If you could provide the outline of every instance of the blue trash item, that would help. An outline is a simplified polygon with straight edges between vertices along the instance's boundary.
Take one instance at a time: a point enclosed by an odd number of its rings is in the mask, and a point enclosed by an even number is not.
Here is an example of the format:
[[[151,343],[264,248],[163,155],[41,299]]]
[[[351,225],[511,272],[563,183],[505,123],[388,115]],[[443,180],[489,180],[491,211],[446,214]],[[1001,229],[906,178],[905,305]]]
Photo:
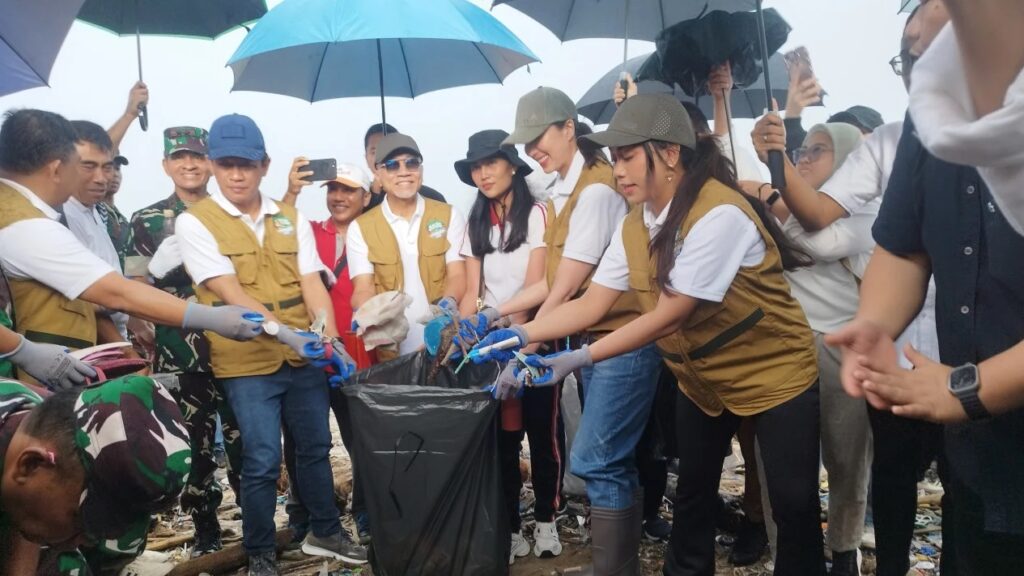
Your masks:
[[[48,85],[50,73],[57,55],[84,0],[0,0],[0,96],[36,87]]]
[[[412,98],[428,92],[459,86],[502,82],[511,72],[539,59],[507,28],[486,11],[465,0],[285,0],[266,14],[251,30],[228,62],[234,73],[233,91],[252,91],[286,95],[313,102],[327,99],[368,96],[381,97],[382,113],[386,95]]]
[[[358,372],[347,387],[342,388],[355,437],[352,455],[362,477],[374,480],[363,484],[372,538],[369,561],[376,576],[493,576],[507,574],[510,549],[508,512],[503,493],[497,440],[499,403],[479,389],[496,378],[497,364],[469,365],[457,376],[445,365],[434,375],[433,359],[423,350]]]

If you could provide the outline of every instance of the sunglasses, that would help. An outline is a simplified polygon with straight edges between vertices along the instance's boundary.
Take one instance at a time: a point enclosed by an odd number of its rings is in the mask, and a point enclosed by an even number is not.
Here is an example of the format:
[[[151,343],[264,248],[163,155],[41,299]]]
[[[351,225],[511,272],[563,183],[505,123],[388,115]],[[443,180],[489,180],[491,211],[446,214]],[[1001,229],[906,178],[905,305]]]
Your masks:
[[[803,147],[796,149],[793,153],[794,159],[794,163],[799,163],[805,159],[808,163],[814,163],[818,161],[824,153],[833,151],[833,149],[820,144],[817,144],[809,148]]]
[[[913,66],[917,59],[918,58],[914,56],[907,51],[902,51],[900,54],[892,58],[889,63],[895,75],[902,78],[906,72]]]
[[[387,172],[392,173],[398,172],[403,165],[405,169],[412,171],[418,171],[422,166],[423,162],[421,158],[412,157],[414,158],[402,159],[391,159],[379,164],[380,167],[384,168]]]

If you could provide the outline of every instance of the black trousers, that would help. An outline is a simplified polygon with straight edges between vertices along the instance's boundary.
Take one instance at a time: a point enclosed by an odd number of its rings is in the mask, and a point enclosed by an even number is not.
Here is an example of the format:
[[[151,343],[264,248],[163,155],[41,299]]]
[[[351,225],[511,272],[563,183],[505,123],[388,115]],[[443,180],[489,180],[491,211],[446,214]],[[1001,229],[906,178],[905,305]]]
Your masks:
[[[998,533],[987,531],[984,526],[984,504],[976,494],[953,477],[943,486],[950,492],[955,503],[953,510],[943,509],[943,542],[941,564],[941,573],[945,576],[949,574],[956,576],[975,576],[1024,574],[1024,535]],[[950,528],[955,534],[955,540],[949,543],[945,538]],[[1021,487],[1007,487],[1007,489],[1021,489]]]
[[[874,453],[871,471],[871,501],[876,540],[877,576],[904,576],[909,569],[909,551],[914,529],[917,510],[917,484],[932,461],[939,459],[939,474],[945,486],[947,479],[942,446],[943,429],[941,425],[899,417],[888,411],[877,410],[868,405],[869,420],[872,428]],[[952,522],[943,521],[943,538],[942,572],[944,576],[956,575],[952,562],[954,537]],[[943,518],[952,518],[953,506],[948,488],[942,500]]]
[[[537,522],[552,522],[560,505],[562,476],[564,472],[564,432],[560,414],[561,385],[548,387],[525,388],[522,398],[522,417],[523,429],[518,431],[499,431],[499,445],[504,491],[509,512],[512,531],[517,532],[521,530],[520,502],[519,497],[522,485],[519,464],[522,439],[529,437],[532,482],[536,501],[534,515]]]
[[[818,490],[819,442],[819,392],[816,384],[790,401],[748,418],[754,421],[775,522],[778,528],[776,576],[822,576],[825,571]],[[663,571],[668,576],[713,576],[715,569],[714,544],[719,485],[726,448],[740,425],[742,418],[727,411],[716,417],[708,416],[679,391],[676,403],[676,431],[680,465],[672,532]]]
[[[330,406],[338,425],[342,437],[342,441],[350,456],[353,478],[353,491],[351,497],[351,507],[353,515],[361,514],[366,512],[365,498],[363,494],[362,480],[359,474],[354,455],[355,448],[354,435],[347,413],[347,400],[339,388],[331,388],[329,392],[330,398]],[[293,481],[290,484],[290,496],[286,509],[289,516],[289,524],[300,529],[308,525],[308,513],[303,505],[297,483]],[[295,448],[293,439],[286,426],[283,430],[284,440],[284,461],[290,479],[295,479]]]

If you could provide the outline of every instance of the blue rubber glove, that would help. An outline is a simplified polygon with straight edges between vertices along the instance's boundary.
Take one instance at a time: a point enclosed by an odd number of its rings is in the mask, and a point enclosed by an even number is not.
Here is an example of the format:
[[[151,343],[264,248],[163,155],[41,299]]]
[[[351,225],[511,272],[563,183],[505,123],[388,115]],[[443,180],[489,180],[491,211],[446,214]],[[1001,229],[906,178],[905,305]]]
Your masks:
[[[459,308],[458,303],[451,295],[438,300],[437,306],[443,310],[447,314],[457,318],[459,314]]]
[[[443,314],[432,319],[425,325],[423,335],[425,347],[431,356],[437,356],[445,354],[448,351],[439,349],[441,343],[442,333],[453,321],[452,317],[446,314]]]
[[[311,360],[323,357],[325,353],[323,344],[319,336],[310,332],[302,332],[294,330],[286,326],[280,326],[279,330],[276,337],[279,342],[288,346],[303,359]]]
[[[496,381],[492,384],[485,387],[484,390],[490,393],[496,400],[505,400],[515,397],[521,397],[523,390],[523,383],[519,381],[519,377],[520,371],[515,360],[507,364],[504,369],[500,372]]]
[[[513,347],[503,350],[496,350],[492,349],[489,353],[477,355],[472,355],[473,363],[480,364],[492,361],[507,362],[513,359],[517,350],[529,344],[528,336],[524,328],[520,325],[514,325],[509,328],[496,330],[489,333],[477,344],[472,349],[477,350],[506,340],[512,338],[518,338],[519,343]]]
[[[537,386],[553,385],[559,382],[579,368],[593,366],[593,361],[587,345],[583,345],[580,349],[560,352],[545,356],[531,355],[526,358],[526,364],[541,370],[541,374],[535,378],[531,378],[530,385]],[[524,370],[518,376],[520,380],[525,380],[529,372]]]
[[[321,368],[331,367],[334,373],[329,378],[329,382],[332,387],[339,387],[355,373],[357,368],[354,360],[348,353],[341,341],[337,339],[330,339],[330,345],[326,346],[321,342],[306,344],[305,351],[312,356],[319,354],[317,358],[311,358],[310,362],[313,366]]]
[[[465,346],[471,346],[475,344],[486,335],[490,326],[501,317],[498,310],[492,307],[485,307],[479,312],[467,318],[461,320],[457,341]]]

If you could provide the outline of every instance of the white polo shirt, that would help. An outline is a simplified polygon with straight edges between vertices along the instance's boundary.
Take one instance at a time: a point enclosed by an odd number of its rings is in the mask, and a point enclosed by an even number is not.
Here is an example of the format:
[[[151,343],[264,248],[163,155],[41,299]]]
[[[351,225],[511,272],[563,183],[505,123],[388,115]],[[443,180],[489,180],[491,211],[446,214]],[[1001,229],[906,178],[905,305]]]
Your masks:
[[[195,216],[186,212],[177,217],[175,223],[175,234],[181,250],[182,259],[187,271],[197,285],[209,279],[221,276],[235,274],[235,270],[231,260],[220,252],[215,237]],[[327,271],[318,255],[312,229],[308,221],[302,214],[298,212],[298,222],[293,222],[291,228],[298,236],[298,259],[299,273],[303,275]],[[260,244],[264,242],[266,216],[275,217],[281,211],[273,199],[261,193],[261,201],[260,212],[255,220],[247,214],[243,214],[219,192],[211,195],[212,199],[231,216],[238,218],[253,231]],[[283,234],[287,234],[288,226],[284,225],[279,228]],[[277,218],[286,218],[282,214]]]
[[[695,223],[682,243],[669,276],[669,288],[674,292],[703,300],[721,302],[740,268],[755,266],[761,263],[765,255],[766,247],[754,222],[740,209],[731,205],[721,205],[712,209]],[[629,290],[629,269],[620,224],[591,281],[622,292]],[[652,240],[661,229],[671,206],[671,201],[656,217],[645,204],[643,210],[644,223]]]
[[[483,257],[485,290],[483,299],[485,304],[494,307],[509,300],[519,292],[525,288],[526,274],[532,252],[537,249],[545,248],[544,237],[546,226],[546,208],[544,204],[535,203],[529,215],[526,240],[512,252],[502,252],[498,248],[503,242],[499,225],[491,225],[490,241],[495,250]],[[473,257],[472,246],[467,225],[467,230],[461,251],[462,257]],[[510,230],[510,225],[506,231],[506,238]]]
[[[60,214],[23,185],[8,179],[0,179],[4,183],[17,191],[46,217],[27,219],[14,223],[0,230],[0,264],[9,278],[34,280],[53,289],[69,299],[76,299],[90,286],[106,275],[118,270],[94,254],[66,227],[59,222]]]
[[[88,249],[108,263],[117,271],[121,272],[119,257],[108,233],[107,228],[95,205],[88,207],[72,196],[63,206],[66,221],[70,230]],[[104,309],[103,313],[113,321],[122,337],[127,340],[128,336],[127,331],[128,314]]]
[[[399,347],[399,354],[415,352],[423,345],[423,325],[418,321],[430,314],[429,303],[419,270],[418,239],[426,201],[418,195],[414,214],[407,220],[394,214],[386,197],[376,209],[381,210],[397,241],[402,258],[404,283],[404,292],[412,298],[412,304],[404,311],[409,324],[409,331],[406,338]],[[358,222],[354,221],[349,226],[346,238],[349,274],[352,279],[362,275],[373,275],[374,268],[368,257],[369,249]],[[449,225],[445,233],[450,245],[445,255],[445,262],[449,263],[464,260],[460,254],[466,227],[465,219],[459,211],[452,206]]]
[[[569,230],[562,256],[595,266],[600,260],[617,227],[628,212],[627,202],[613,188],[601,183],[595,183],[586,187],[581,193],[569,221]],[[585,165],[585,159],[578,150],[564,179],[557,176],[551,185],[551,199],[554,204],[557,216],[567,203],[580,178]]]

